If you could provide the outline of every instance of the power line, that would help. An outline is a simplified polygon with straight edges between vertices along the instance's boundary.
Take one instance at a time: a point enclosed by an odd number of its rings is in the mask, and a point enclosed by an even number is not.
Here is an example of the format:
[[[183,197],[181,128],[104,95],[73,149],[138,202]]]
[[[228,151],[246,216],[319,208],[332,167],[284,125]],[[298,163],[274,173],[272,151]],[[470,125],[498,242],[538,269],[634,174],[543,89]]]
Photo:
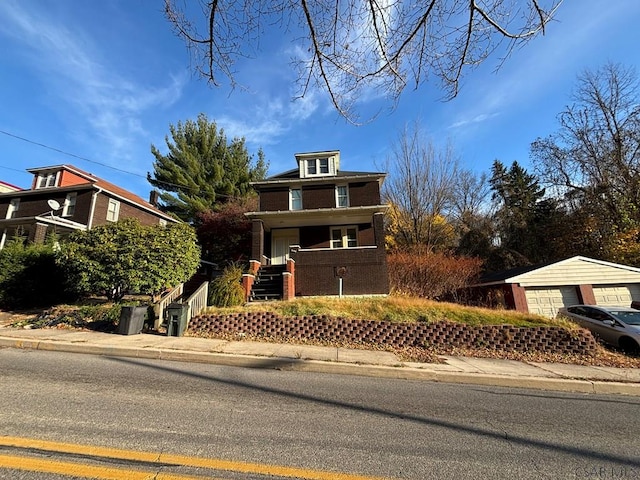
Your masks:
[[[23,141],[32,144],[78,159],[91,163],[95,164],[118,171],[146,179],[146,176],[141,175],[136,173],[114,167],[110,165],[103,163],[78,155],[41,143],[4,131],[5,130],[0,130],[0,133]]]
[[[114,170],[144,179],[149,181],[147,176],[115,167],[107,164],[96,161],[80,155],[75,154],[32,140],[22,137],[0,129],[0,133],[13,138],[47,149],[75,158],[91,163],[95,164]],[[191,187],[172,183],[154,179],[156,183],[169,187],[175,187],[182,190],[195,191],[200,189],[197,187]],[[231,195],[216,193],[216,197],[224,198],[237,199],[242,198]],[[24,173],[20,170],[14,169],[7,167],[0,167],[6,169]]]

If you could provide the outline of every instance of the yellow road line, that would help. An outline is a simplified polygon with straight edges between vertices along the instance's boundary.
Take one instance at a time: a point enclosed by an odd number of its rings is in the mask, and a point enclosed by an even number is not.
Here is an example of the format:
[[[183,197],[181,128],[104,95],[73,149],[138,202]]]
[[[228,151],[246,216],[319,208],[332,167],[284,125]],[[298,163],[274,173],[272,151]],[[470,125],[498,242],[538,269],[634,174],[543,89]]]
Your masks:
[[[138,451],[50,441],[6,436],[0,436],[0,445],[4,446],[35,449],[61,453],[71,453],[97,457],[119,459],[194,467],[208,468],[208,469],[296,478],[307,480],[382,480],[382,477],[375,477],[356,475],[338,472],[331,472],[283,466],[254,463],[181,455]],[[0,468],[6,466],[0,460]]]
[[[150,471],[145,471],[86,465],[77,463],[56,461],[48,459],[42,459],[19,456],[12,456],[0,455],[0,467],[24,471],[36,472],[71,476],[88,478],[100,480],[204,480],[206,477],[198,477],[161,473]]]

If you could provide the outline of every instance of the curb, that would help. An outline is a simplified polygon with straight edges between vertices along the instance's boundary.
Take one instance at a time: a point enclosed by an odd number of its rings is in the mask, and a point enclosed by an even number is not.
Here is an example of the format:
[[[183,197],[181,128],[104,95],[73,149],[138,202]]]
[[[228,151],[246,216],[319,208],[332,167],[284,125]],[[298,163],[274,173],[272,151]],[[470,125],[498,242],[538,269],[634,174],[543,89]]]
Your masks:
[[[518,377],[493,374],[457,372],[444,372],[400,365],[394,366],[372,365],[282,357],[270,357],[251,355],[216,353],[147,348],[143,349],[137,348],[92,345],[55,341],[20,339],[0,337],[0,348],[11,348],[110,356],[212,364],[248,368],[255,368],[317,373],[352,375],[396,379],[517,388],[524,388],[551,391],[593,394],[608,394],[640,396],[640,383],[611,382],[583,379],[565,378]]]

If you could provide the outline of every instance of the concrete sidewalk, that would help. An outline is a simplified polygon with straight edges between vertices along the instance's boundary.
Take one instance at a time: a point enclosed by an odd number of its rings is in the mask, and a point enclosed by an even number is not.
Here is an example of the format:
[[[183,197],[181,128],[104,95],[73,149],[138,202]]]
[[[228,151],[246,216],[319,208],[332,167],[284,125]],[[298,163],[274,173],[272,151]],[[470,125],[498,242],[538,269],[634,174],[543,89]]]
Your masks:
[[[125,335],[66,329],[21,329],[0,325],[0,347],[60,351],[77,353],[205,363],[245,367],[360,375],[442,382],[529,388],[571,392],[640,395],[640,369],[584,366],[555,363],[539,363],[508,360],[442,356],[443,363],[426,363],[402,362],[395,354],[388,352],[343,348],[246,341],[232,341],[191,337],[170,337],[152,334]]]

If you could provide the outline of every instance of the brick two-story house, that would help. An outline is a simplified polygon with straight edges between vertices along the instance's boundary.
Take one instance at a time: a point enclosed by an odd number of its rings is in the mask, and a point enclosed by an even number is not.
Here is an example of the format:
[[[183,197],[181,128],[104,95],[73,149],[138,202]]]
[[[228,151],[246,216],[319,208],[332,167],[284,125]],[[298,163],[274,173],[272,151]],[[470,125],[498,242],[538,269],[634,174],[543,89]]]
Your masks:
[[[252,184],[259,194],[259,211],[247,213],[252,222],[252,240],[251,273],[245,279],[245,291],[249,299],[269,299],[269,293],[260,290],[262,272],[267,272],[266,277],[284,285],[270,297],[290,299],[295,296],[387,294],[389,289],[384,241],[384,227],[383,216],[388,206],[381,204],[380,190],[386,174],[375,172],[354,172],[340,170],[340,151],[326,151],[296,154],[297,168]]]
[[[43,242],[50,232],[63,236],[75,230],[84,230],[124,218],[136,218],[144,225],[154,225],[177,221],[137,195],[71,165],[57,165],[26,170],[34,175],[30,189],[0,192],[0,250],[4,245],[7,239],[17,234],[24,236],[31,242]]]

